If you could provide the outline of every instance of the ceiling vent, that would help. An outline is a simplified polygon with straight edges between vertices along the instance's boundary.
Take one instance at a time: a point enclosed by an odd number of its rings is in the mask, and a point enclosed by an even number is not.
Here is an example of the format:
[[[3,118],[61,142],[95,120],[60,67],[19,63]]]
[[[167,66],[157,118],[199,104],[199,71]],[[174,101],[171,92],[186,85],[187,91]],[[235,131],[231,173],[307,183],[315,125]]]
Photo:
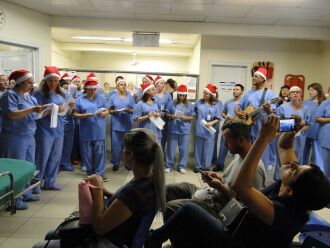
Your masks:
[[[138,47],[159,47],[159,42],[160,34],[157,32],[133,32],[132,36],[133,40],[133,46]]]

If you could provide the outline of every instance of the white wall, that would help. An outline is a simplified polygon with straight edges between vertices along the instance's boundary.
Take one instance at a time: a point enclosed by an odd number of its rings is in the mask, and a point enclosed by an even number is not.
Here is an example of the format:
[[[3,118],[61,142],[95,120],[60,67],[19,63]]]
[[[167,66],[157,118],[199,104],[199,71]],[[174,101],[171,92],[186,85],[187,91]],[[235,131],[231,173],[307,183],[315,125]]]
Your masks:
[[[58,42],[52,40],[51,47],[51,64],[58,67],[73,68],[81,68],[82,54],[81,52],[63,51],[60,48]]]
[[[201,47],[201,36],[197,41],[194,47],[192,56],[189,57],[188,65],[189,73],[194,74],[199,74],[200,69],[200,65]]]
[[[39,81],[43,72],[43,66],[51,64],[51,42],[50,25],[49,16],[37,13],[38,12],[33,11],[7,3],[3,1],[0,1],[0,7],[5,13],[6,19],[4,27],[0,31],[0,40],[3,41],[25,45],[35,47],[39,49],[38,68],[37,74],[40,76],[36,78]]]
[[[318,65],[322,68],[322,82],[325,92],[330,86],[330,46],[330,42],[322,42],[321,46],[322,48],[322,57]]]
[[[211,62],[238,63],[246,64],[251,67],[254,62],[259,61],[270,61],[274,63],[273,88],[277,94],[280,87],[283,83],[286,74],[302,74],[306,77],[306,86],[311,82],[323,82],[323,68],[320,67],[321,51],[320,41],[281,40],[277,39],[245,38],[227,37],[202,36],[201,46],[200,79],[199,94],[201,95],[206,82],[209,80],[209,67]],[[251,89],[251,78],[249,75],[247,85]],[[330,55],[328,58],[330,63]]]

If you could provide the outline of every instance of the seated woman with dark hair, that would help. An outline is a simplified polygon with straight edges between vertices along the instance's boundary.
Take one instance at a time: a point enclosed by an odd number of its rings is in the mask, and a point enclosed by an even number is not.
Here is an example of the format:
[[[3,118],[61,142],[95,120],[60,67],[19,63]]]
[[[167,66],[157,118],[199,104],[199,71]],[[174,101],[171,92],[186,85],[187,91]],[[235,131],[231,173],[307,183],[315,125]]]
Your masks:
[[[322,209],[330,202],[330,193],[329,182],[320,169],[314,165],[299,165],[292,147],[294,138],[296,132],[285,133],[280,136],[278,147],[282,165],[281,172],[282,181],[276,183],[263,193],[253,188],[253,181],[257,166],[263,152],[269,142],[276,136],[279,124],[279,118],[271,114],[266,122],[264,121],[258,137],[243,162],[239,174],[231,187],[236,192],[237,196],[249,209],[248,215],[234,237],[225,231],[223,223],[209,214],[197,205],[189,204],[183,206],[160,228],[151,233],[147,247],[161,247],[162,242],[170,239],[174,247],[215,247],[219,248],[228,247],[275,248],[290,247],[292,240],[308,220],[308,211]],[[213,179],[207,183],[213,187],[219,189],[224,186],[214,173],[208,173]]]

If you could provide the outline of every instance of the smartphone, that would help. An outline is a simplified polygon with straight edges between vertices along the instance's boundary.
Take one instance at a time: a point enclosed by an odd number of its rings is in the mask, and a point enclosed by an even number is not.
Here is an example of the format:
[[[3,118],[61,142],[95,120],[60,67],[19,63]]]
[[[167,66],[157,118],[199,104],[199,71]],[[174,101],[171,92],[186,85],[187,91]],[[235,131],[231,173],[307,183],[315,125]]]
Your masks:
[[[198,168],[197,167],[198,172],[202,175],[202,178],[206,178],[204,179],[212,181],[212,177],[211,177],[204,171]]]
[[[295,127],[295,119],[291,118],[292,119],[286,119],[280,120],[279,128],[278,131],[281,132],[287,132],[294,131]]]

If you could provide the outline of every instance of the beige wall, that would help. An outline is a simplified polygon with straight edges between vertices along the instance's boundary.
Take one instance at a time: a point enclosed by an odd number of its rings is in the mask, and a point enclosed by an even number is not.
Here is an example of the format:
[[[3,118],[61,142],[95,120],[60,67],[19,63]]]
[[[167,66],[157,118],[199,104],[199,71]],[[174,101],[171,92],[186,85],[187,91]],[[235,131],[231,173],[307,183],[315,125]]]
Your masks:
[[[327,90],[330,85],[330,42],[322,42],[321,46],[322,48],[322,57],[320,61],[319,65],[322,69],[322,83],[324,87],[325,90]]]
[[[72,68],[81,68],[82,54],[83,53],[79,52],[65,51],[65,52],[61,50],[58,43],[53,40],[52,39],[51,48],[51,61],[52,65],[59,67]]]
[[[201,97],[203,85],[210,79],[209,71],[210,63],[215,62],[248,64],[246,65],[250,66],[257,61],[270,61],[274,63],[273,89],[277,93],[284,80],[284,76],[289,73],[296,74],[303,74],[306,79],[306,84],[313,82],[323,82],[324,78],[321,74],[325,72],[320,66],[320,60],[322,56],[320,41],[314,41],[287,40],[273,39],[249,38],[239,38],[202,36],[201,49],[200,74],[200,81],[199,92]],[[251,86],[250,75],[247,84],[249,89]],[[330,55],[327,58],[330,63]]]
[[[194,74],[199,74],[200,69],[200,65],[201,47],[201,36],[197,41],[194,47],[192,56],[189,57],[188,66],[189,73]]]
[[[50,25],[49,16],[37,13],[38,12],[33,11],[7,3],[3,1],[0,1],[0,7],[5,13],[6,19],[4,27],[0,31],[0,40],[3,41],[25,45],[35,47],[39,49],[39,55],[37,73],[39,77],[35,79],[39,81],[43,72],[43,66],[51,63],[51,42]]]

